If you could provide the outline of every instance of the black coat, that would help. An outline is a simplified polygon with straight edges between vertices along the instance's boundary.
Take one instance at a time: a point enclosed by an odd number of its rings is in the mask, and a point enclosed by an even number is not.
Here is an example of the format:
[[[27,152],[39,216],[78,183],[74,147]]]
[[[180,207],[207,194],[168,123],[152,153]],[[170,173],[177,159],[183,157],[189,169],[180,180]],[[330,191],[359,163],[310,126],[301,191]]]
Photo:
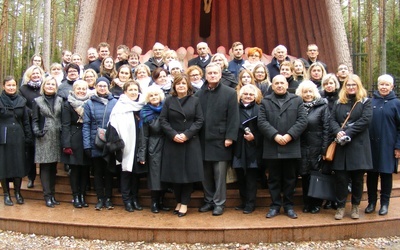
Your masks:
[[[234,89],[236,88],[237,84],[238,84],[236,79],[234,75],[227,69],[226,69],[222,71],[221,83],[226,85]]]
[[[203,71],[203,75],[205,75],[205,69],[207,65],[211,62],[211,57],[213,57],[209,54],[208,53],[208,58],[204,63],[201,59],[200,61],[200,56],[193,58],[192,59],[188,61],[188,67],[195,65],[200,67]]]
[[[166,137],[164,147],[162,161],[161,180],[165,182],[176,183],[190,183],[202,181],[204,177],[200,143],[198,135],[204,121],[201,107],[198,98],[193,96],[187,96],[181,99],[175,96],[172,96],[166,99],[165,103],[160,115],[160,123]],[[178,143],[172,140],[176,135],[182,133],[189,139],[183,143]]]
[[[392,91],[389,95],[382,97],[379,92],[375,92],[372,101],[373,114],[372,121],[369,127],[373,165],[373,171],[377,172],[390,174],[393,173],[397,173],[398,161],[394,156],[394,149],[400,149],[400,101]]]
[[[325,90],[321,90],[323,91],[320,91],[321,97],[325,98],[328,102],[329,111],[332,111],[334,103],[338,100],[338,93],[337,91],[333,92],[326,92]]]
[[[148,188],[151,190],[162,190],[163,188],[161,182],[161,164],[165,137],[160,125],[159,116],[149,122],[144,122],[142,127],[140,129],[140,137],[138,150],[138,154],[137,154],[139,162],[145,162],[148,166],[148,173],[147,178]]]
[[[348,121],[343,129],[347,136],[351,137],[351,141],[343,146],[337,145],[333,162],[332,170],[345,170],[349,171],[358,170],[365,170],[372,169],[372,162],[370,141],[368,128],[372,118],[372,112],[371,99],[365,98],[357,104],[352,112]],[[336,136],[338,132],[342,131],[341,126],[354,104],[354,98],[345,104],[337,102],[335,103],[331,113],[330,121],[330,125],[334,136]]]
[[[237,101],[237,95],[235,90],[227,86],[220,83],[218,85],[215,89],[211,90],[208,89],[208,82],[205,82],[202,87],[195,95],[199,98],[203,113],[204,119],[204,123],[200,133],[201,144],[202,148],[203,160],[208,161],[228,161],[232,160],[232,146],[228,147],[225,147],[225,139],[230,139],[236,142],[239,125],[239,111]]]
[[[306,129],[301,136],[301,151],[302,155],[301,164],[299,172],[300,175],[305,175],[310,174],[310,171],[318,169],[318,160],[321,159],[322,155],[325,155],[326,150],[331,141],[330,138],[329,121],[329,117],[330,113],[326,99],[321,98],[316,100],[315,104],[308,110],[307,119],[308,121]]]
[[[237,141],[234,144],[234,153],[233,168],[258,168],[257,161],[261,160],[262,152],[262,141],[263,139],[257,125],[257,120],[259,112],[259,105],[254,102],[245,107],[240,101],[239,106],[239,113],[240,121]],[[246,127],[250,129],[252,134],[254,135],[254,140],[248,142],[244,137],[245,132],[244,130]],[[252,120],[248,120],[252,118]]]
[[[271,61],[267,66],[268,71],[271,83],[275,76],[280,74],[280,68],[279,68],[277,59],[274,57]],[[290,58],[286,56],[285,61],[290,61]]]
[[[17,94],[12,102],[8,95],[3,91],[0,97],[0,173],[0,179],[19,177],[23,177],[26,176],[27,172],[25,161],[25,144],[32,144],[32,136],[30,127],[29,118],[26,106],[26,99]]]
[[[73,153],[72,155],[69,155],[62,153],[61,158],[61,162],[66,164],[77,165],[88,165],[91,163],[84,153],[83,140],[82,131],[83,123],[78,121],[79,117],[78,113],[73,108],[68,101],[65,101],[63,105],[61,117],[62,124],[61,137],[61,148],[71,148]]]
[[[151,72],[153,72],[156,68],[163,67],[164,65],[163,61],[161,60],[159,64],[156,59],[153,58],[155,57],[150,57],[148,61],[143,64],[147,65],[149,67]]]
[[[20,87],[19,90],[20,95],[26,99],[26,105],[28,109],[28,113],[31,118],[32,116],[32,109],[34,101],[34,99],[42,95],[40,93],[40,88],[34,88],[26,84]]]
[[[280,103],[276,95],[274,93],[264,98],[262,101],[258,118],[258,127],[264,137],[263,154],[263,159],[292,159],[301,158],[300,137],[307,126],[307,115],[304,107],[302,98],[291,93],[287,93],[283,96],[282,105]],[[279,145],[274,139],[277,134],[283,135],[288,134],[292,137],[292,140],[287,144],[283,146]]]

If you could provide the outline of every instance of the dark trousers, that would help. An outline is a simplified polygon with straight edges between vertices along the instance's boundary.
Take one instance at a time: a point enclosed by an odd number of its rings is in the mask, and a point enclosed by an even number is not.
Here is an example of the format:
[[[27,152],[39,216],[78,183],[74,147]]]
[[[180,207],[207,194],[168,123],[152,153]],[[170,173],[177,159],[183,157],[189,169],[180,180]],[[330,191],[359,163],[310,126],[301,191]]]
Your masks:
[[[173,185],[175,198],[177,203],[181,203],[183,205],[188,205],[189,201],[190,202],[192,190],[193,190],[193,183],[174,183]]]
[[[94,166],[94,181],[96,192],[97,197],[98,199],[111,198],[112,194],[112,190],[113,174],[108,170],[107,166],[107,162],[101,157],[94,157],[96,158],[92,158]]]
[[[256,196],[257,190],[257,179],[259,175],[259,169],[257,168],[247,168],[246,171],[242,168],[235,168],[235,170],[237,175],[237,179],[239,187],[239,192],[242,202],[243,205],[246,205],[250,206],[255,207]]]
[[[371,203],[376,204],[377,200],[377,193],[378,179],[380,175],[381,186],[380,197],[380,201],[381,205],[389,205],[389,202],[392,189],[393,176],[392,174],[375,172],[367,172],[367,184],[368,202]]]
[[[356,170],[352,171],[340,170],[335,170],[336,190],[336,200],[338,204],[338,208],[344,208],[346,201],[348,193],[348,185],[350,180],[352,183],[352,188],[351,205],[359,205],[362,197],[363,187],[363,182],[364,170]]]
[[[69,165],[70,170],[70,183],[72,191],[73,196],[78,195],[85,194],[87,184],[88,182],[90,165]]]
[[[41,163],[40,166],[40,176],[43,189],[44,196],[45,198],[49,198],[55,194],[55,185],[57,169],[57,162],[53,162],[55,163]]]
[[[268,184],[272,201],[271,205],[271,209],[275,209],[279,210],[282,205],[285,211],[293,208],[294,203],[293,200],[294,194],[294,190],[296,183],[296,171],[298,160],[296,159],[273,159],[268,161],[269,173]],[[281,195],[282,192],[283,198]]]
[[[138,195],[139,183],[139,175],[131,172],[125,171],[121,171],[120,178],[120,183],[122,199],[124,203],[129,203],[136,199],[137,199]]]
[[[35,150],[34,146],[27,146],[26,149],[26,164],[28,171],[28,179],[34,181],[36,177],[36,165],[34,161]]]
[[[322,205],[323,200],[316,198],[308,196],[309,187],[310,183],[310,175],[302,175],[302,181],[303,199],[304,207],[321,207]]]

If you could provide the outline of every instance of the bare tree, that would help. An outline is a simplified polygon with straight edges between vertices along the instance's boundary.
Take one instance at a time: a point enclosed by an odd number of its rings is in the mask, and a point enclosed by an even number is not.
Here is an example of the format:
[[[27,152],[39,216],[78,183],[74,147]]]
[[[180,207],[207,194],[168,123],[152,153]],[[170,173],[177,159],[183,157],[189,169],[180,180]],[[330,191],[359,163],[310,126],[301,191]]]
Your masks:
[[[51,1],[49,0],[44,0],[44,13],[43,32],[43,53],[44,65],[45,69],[49,69],[51,57],[50,41],[51,23],[50,25],[51,19],[50,20],[51,14]]]
[[[333,51],[337,51],[341,53],[336,55],[336,61],[345,63],[350,66],[351,64],[350,50],[349,50],[348,46],[343,46],[343,44],[348,44],[346,33],[344,26],[344,22],[340,6],[340,0],[327,0],[326,5],[328,9],[330,26],[332,27],[332,36],[335,47]]]
[[[97,7],[98,0],[81,0],[80,7],[79,19],[78,24],[76,31],[74,49],[75,51],[83,56],[84,60],[86,60],[86,50],[90,47],[91,31],[93,27],[95,13],[93,10]]]

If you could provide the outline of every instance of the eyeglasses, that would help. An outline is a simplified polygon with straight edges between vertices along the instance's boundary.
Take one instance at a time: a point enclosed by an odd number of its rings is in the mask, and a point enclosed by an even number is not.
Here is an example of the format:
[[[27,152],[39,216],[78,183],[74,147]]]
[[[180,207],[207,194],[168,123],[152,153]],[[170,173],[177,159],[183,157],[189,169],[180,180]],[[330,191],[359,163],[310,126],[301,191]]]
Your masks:
[[[108,85],[97,85],[98,88],[108,88]]]
[[[241,95],[248,96],[255,96],[255,94],[253,93],[244,93]]]
[[[190,75],[190,77],[199,77],[201,75],[197,74],[192,74],[194,75]]]

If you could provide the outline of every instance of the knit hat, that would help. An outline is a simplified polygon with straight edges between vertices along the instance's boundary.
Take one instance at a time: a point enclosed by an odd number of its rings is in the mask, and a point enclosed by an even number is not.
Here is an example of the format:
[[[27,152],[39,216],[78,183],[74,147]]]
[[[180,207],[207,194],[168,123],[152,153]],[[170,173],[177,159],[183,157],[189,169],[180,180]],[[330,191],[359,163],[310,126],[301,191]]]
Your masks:
[[[100,82],[106,82],[108,86],[109,84],[110,86],[110,81],[105,77],[99,77],[96,81],[95,85],[96,85]]]
[[[174,68],[179,68],[181,72],[183,69],[181,63],[179,61],[173,60],[174,61],[170,61],[168,65],[169,70],[170,74],[172,70]]]

